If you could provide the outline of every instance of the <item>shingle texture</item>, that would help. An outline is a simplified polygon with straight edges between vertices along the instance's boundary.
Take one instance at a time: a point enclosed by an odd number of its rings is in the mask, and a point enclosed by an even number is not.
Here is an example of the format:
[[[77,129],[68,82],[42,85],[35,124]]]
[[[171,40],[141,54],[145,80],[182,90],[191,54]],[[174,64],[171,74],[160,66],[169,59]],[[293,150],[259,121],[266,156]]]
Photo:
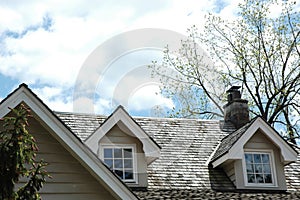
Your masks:
[[[155,127],[152,138],[162,147],[160,158],[150,165],[148,171],[148,178],[149,188],[157,189],[161,188],[168,189],[176,188],[181,189],[206,188],[214,187],[215,188],[224,188],[233,189],[233,185],[226,177],[221,170],[213,169],[209,168],[206,163],[209,157],[217,146],[217,141],[229,133],[221,130],[222,124],[218,121],[208,121],[181,119],[154,119],[136,118],[136,120],[146,132]]]
[[[235,131],[235,135],[228,137],[229,133],[234,133],[234,128],[219,121],[187,119],[151,118],[135,117],[134,119],[161,147],[161,157],[148,166],[148,190],[134,191],[141,199],[247,199],[255,197],[255,199],[300,199],[300,160],[296,163],[290,165],[285,168],[286,172],[288,189],[288,193],[248,193],[236,191],[232,183],[221,169],[209,167],[207,164],[218,145],[223,139],[224,146],[213,156],[221,156],[231,144],[232,137],[239,137],[244,130]],[[106,116],[55,112],[55,114],[82,140],[84,140],[97,129],[106,118]],[[224,140],[229,140],[225,143]]]
[[[106,116],[96,115],[79,114],[67,113],[55,112],[55,113],[80,139],[84,141],[86,138],[94,132],[107,117]]]
[[[243,126],[237,130],[236,130],[224,137],[221,141],[221,142],[213,156],[211,160],[213,161],[221,156],[225,153],[229,151],[230,149],[235,143],[245,132],[250,126],[254,120],[251,121]]]
[[[160,190],[150,190],[146,192],[135,192],[139,198],[145,200],[152,199],[158,199],[156,200],[165,199],[174,199],[178,200],[182,199],[197,200],[207,199],[212,200],[227,200],[225,199],[231,200],[235,199],[244,200],[255,199],[264,200],[268,199],[273,200],[296,200],[300,199],[300,192],[292,192],[276,193],[258,192],[260,193],[254,192],[248,192],[244,191],[242,192],[220,191],[216,191],[208,189],[188,190],[168,189],[162,189]]]

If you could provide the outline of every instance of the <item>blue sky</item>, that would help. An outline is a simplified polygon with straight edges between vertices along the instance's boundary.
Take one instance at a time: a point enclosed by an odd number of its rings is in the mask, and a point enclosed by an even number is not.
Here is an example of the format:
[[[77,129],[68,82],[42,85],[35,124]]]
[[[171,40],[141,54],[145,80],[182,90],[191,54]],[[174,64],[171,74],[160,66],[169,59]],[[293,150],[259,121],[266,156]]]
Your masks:
[[[132,115],[144,115],[149,116],[153,115],[153,108],[159,106],[164,110],[170,109],[175,103],[158,94],[158,80],[149,78],[149,73],[145,67],[153,60],[160,60],[162,56],[162,47],[167,45],[167,41],[180,35],[185,36],[187,28],[195,24],[201,31],[204,21],[204,15],[208,12],[214,12],[227,19],[233,19],[239,1],[222,0],[222,1],[199,0],[175,1],[171,0],[161,1],[142,1],[138,0],[122,1],[95,1],[89,2],[82,0],[72,0],[58,1],[48,0],[42,2],[31,0],[18,2],[14,1],[0,1],[0,99],[4,98],[20,84],[25,83],[52,109],[58,111],[110,114],[118,104],[123,104]],[[162,34],[170,33],[170,37],[161,40],[159,44],[152,37],[152,30],[158,31]],[[146,34],[138,35],[136,30],[147,30]],[[79,91],[74,85],[80,83],[84,89]],[[95,62],[90,72],[86,70],[91,62]],[[143,44],[134,45],[135,41],[141,41]],[[118,42],[119,36],[124,38]]]

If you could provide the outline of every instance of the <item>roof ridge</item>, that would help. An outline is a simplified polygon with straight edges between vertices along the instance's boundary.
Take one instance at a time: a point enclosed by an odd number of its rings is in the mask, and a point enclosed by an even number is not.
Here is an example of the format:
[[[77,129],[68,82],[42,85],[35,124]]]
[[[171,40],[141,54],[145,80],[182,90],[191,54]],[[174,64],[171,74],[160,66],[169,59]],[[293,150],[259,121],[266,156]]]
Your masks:
[[[92,113],[77,112],[65,111],[53,111],[54,113],[61,114],[67,114],[78,115],[82,115],[95,116],[99,116],[108,117],[109,115],[100,114]]]
[[[160,119],[175,120],[183,120],[198,121],[217,122],[223,121],[224,120],[210,119],[206,119],[190,118],[179,118],[173,117],[175,118],[169,117],[159,117],[143,116],[131,116],[134,118],[139,118],[154,119]]]
[[[188,118],[179,118],[173,117],[175,118],[169,117],[161,117],[143,116],[133,116],[129,115],[133,118],[136,119],[149,119],[166,120],[172,120],[187,121],[185,120],[192,121],[196,121],[213,122],[221,122],[225,120],[211,119],[206,119]],[[81,112],[63,111],[53,111],[54,113],[63,114],[83,115],[95,116],[99,116],[108,117],[111,115],[100,114],[96,113],[87,113]]]

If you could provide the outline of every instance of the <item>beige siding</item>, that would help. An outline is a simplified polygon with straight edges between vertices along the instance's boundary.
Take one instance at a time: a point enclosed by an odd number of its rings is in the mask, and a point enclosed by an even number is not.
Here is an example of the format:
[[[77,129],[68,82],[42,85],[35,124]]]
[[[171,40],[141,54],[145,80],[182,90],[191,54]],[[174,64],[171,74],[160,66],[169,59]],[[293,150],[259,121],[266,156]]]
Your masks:
[[[268,187],[268,190],[286,190],[286,184],[284,172],[284,166],[282,162],[281,161],[281,156],[280,151],[265,134],[259,131],[256,132],[244,146],[244,149],[249,149],[256,150],[254,149],[261,150],[272,150],[274,155],[275,170],[277,182],[277,186],[273,187]],[[248,188],[244,186],[244,179],[242,165],[242,161],[240,160],[241,161],[236,161],[235,166],[235,172],[237,176],[237,177],[241,177],[237,181],[237,187],[241,189],[245,189]],[[262,188],[256,188],[259,189],[264,189]]]
[[[228,163],[228,164],[223,167],[225,168],[223,168],[225,172],[230,179],[233,183],[235,186],[236,184],[236,180],[234,166],[234,162],[232,162]]]
[[[36,139],[39,149],[38,155],[38,159],[42,159],[49,163],[46,169],[51,174],[52,178],[47,180],[40,193],[43,200],[52,199],[58,200],[75,199],[116,199],[100,184],[77,160],[44,128],[42,126],[37,120],[32,119],[29,123],[30,124],[29,131]]]
[[[121,130],[118,126],[119,125],[115,125],[101,140],[100,139],[99,146],[98,154],[100,157],[101,153],[99,152],[102,144],[127,144],[131,145],[132,144],[136,145],[136,152],[137,150],[136,156],[138,179],[138,184],[133,184],[127,183],[131,187],[147,187],[148,182],[147,181],[147,167],[145,155],[143,149],[143,144],[135,137],[133,137],[127,134]]]

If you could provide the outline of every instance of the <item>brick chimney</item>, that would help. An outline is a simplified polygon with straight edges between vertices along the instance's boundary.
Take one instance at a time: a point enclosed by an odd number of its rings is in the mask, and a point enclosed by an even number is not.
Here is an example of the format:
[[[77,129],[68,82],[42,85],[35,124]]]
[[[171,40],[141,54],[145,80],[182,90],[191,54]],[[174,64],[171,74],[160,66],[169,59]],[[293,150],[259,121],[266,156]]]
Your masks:
[[[228,96],[228,100],[227,104],[223,107],[224,109],[224,118],[225,122],[230,122],[235,125],[236,128],[239,128],[246,124],[249,120],[249,114],[248,101],[243,99],[241,99],[240,86],[232,86],[227,92]]]

